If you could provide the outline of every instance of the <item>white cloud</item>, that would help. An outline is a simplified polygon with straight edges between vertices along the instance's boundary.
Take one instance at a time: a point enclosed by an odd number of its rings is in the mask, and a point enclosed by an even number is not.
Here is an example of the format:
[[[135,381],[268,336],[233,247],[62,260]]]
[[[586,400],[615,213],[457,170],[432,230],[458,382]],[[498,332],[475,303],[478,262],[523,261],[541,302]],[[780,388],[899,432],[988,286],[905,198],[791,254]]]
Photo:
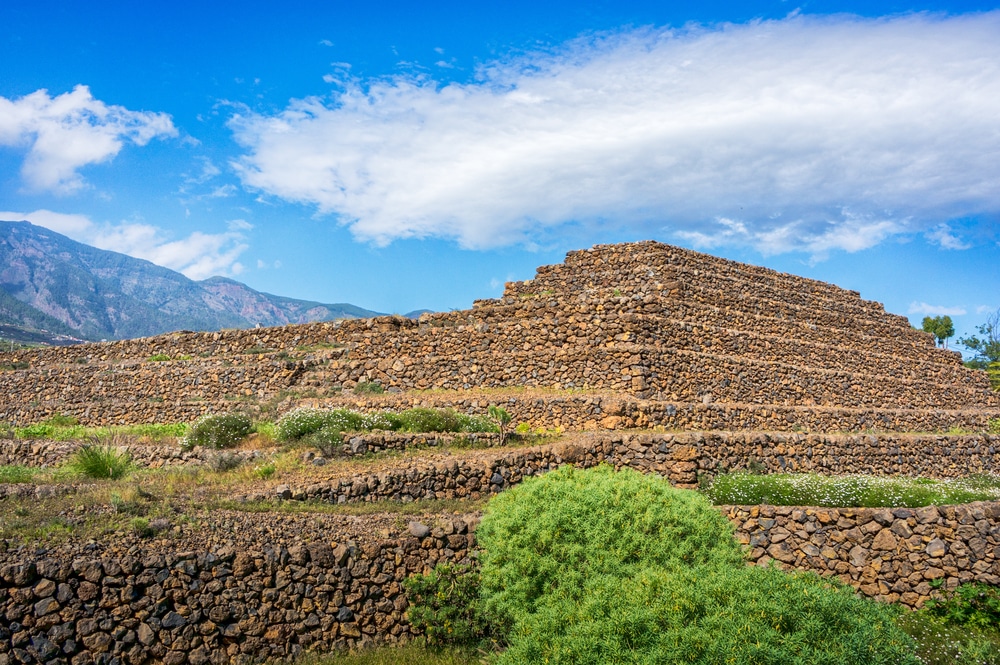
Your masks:
[[[52,97],[43,89],[18,99],[0,98],[0,145],[26,147],[27,153],[20,173],[31,189],[66,194],[81,189],[86,183],[77,170],[87,165],[108,161],[120,151],[125,140],[141,146],[158,137],[176,136],[177,132],[168,114],[130,111],[122,106],[109,105],[93,98],[87,86],[78,85],[70,92]]]
[[[909,305],[908,313],[912,315],[915,314],[919,315],[936,316],[944,315],[953,316],[961,316],[967,314],[967,310],[962,307],[949,307],[929,304],[924,302],[918,302],[914,301]]]
[[[140,222],[122,222],[118,224],[96,224],[85,215],[57,213],[45,209],[32,212],[0,212],[0,220],[11,221],[25,220],[52,230],[89,245],[143,259],[180,272],[192,279],[202,279],[215,275],[237,275],[245,269],[236,259],[249,247],[242,232],[253,227],[242,219],[229,222],[227,232],[214,234],[195,232],[179,240],[172,240],[163,229]]]
[[[998,310],[996,307],[988,305],[980,305],[976,307],[976,314],[983,314],[992,313]]]
[[[952,17],[919,14],[881,19],[794,16],[784,20],[679,30],[642,29],[575,40],[557,49],[489,63],[472,83],[440,85],[425,73],[371,81],[343,80],[344,88],[328,97],[295,100],[273,117],[244,110],[229,122],[245,153],[234,165],[246,186],[272,196],[310,205],[348,225],[357,238],[383,244],[402,237],[452,237],[465,247],[488,247],[535,239],[568,223],[598,226],[625,225],[697,239],[704,244],[748,243],[766,252],[805,251],[820,257],[833,250],[862,250],[897,234],[923,232],[953,217],[1000,211],[1000,134],[996,130],[1000,98],[1000,12]]]
[[[928,239],[937,244],[943,249],[958,250],[964,250],[972,248],[972,244],[965,241],[956,235],[948,224],[940,224],[929,231],[925,234]]]

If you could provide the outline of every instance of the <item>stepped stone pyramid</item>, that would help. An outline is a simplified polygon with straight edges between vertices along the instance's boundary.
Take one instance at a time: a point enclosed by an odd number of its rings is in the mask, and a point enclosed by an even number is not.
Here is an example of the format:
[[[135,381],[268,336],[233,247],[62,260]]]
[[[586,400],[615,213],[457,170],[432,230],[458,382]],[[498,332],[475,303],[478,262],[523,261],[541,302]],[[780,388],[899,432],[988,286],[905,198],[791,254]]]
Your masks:
[[[965,368],[958,353],[936,348],[930,335],[912,328],[907,319],[836,286],[653,242],[639,242],[570,252],[563,264],[540,267],[534,280],[507,284],[503,298],[477,301],[471,310],[425,315],[417,321],[395,317],[213,333],[181,333],[137,340],[3,354],[2,363],[24,368],[0,374],[0,390],[14,397],[0,408],[0,419],[24,421],[61,411],[94,422],[139,422],[187,418],[233,408],[233,400],[267,400],[284,391],[309,389],[336,402],[410,406],[405,396],[419,390],[421,403],[467,404],[455,395],[482,389],[544,389],[531,408],[513,392],[509,402],[537,421],[560,409],[563,422],[604,426],[663,426],[667,428],[937,431],[953,428],[983,428],[1000,413],[1000,401],[984,373]],[[360,381],[378,382],[392,394],[373,402],[347,394]],[[171,362],[147,362],[155,354],[170,355]]]

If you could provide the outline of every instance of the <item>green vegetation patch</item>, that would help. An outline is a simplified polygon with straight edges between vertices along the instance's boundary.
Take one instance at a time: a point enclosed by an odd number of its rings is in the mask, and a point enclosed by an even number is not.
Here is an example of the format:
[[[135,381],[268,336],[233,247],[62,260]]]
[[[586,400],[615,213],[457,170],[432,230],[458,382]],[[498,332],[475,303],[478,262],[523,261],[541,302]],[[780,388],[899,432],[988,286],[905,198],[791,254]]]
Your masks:
[[[15,437],[23,439],[45,439],[61,441],[114,438],[115,437],[127,437],[157,441],[185,436],[187,425],[182,423],[166,424],[148,424],[102,427],[89,427],[78,425],[55,425],[48,421],[38,423],[14,429]]]
[[[283,441],[293,441],[324,431],[330,434],[342,432],[395,431],[417,433],[457,433],[498,432],[498,426],[487,417],[462,414],[450,409],[414,408],[398,413],[386,411],[363,413],[345,409],[324,410],[309,408],[299,408],[284,414],[275,425],[276,439]]]
[[[815,575],[746,566],[731,524],[698,493],[674,488],[663,478],[604,466],[584,471],[567,467],[527,481],[491,499],[477,533],[481,553],[478,568],[456,577],[455,569],[439,567],[431,577],[408,582],[415,615],[429,638],[442,641],[452,635],[482,640],[483,632],[506,649],[489,660],[497,665],[565,665],[644,664],[830,665],[848,663],[916,665],[915,644],[894,622],[901,609],[858,597],[850,587]]]
[[[16,484],[31,483],[39,475],[40,469],[32,467],[28,467],[17,465],[0,465],[0,483],[9,484]]]
[[[967,665],[993,664],[1000,663],[1000,588],[978,583],[968,583],[960,586],[929,601],[923,609],[900,617],[899,624],[918,643],[918,654],[925,665],[940,665],[956,663]],[[942,579],[931,584],[940,590]]]
[[[418,643],[399,646],[384,646],[367,650],[319,655],[311,655],[296,661],[296,665],[471,665],[482,663],[482,656],[468,650],[428,648]]]
[[[957,480],[934,480],[923,478],[887,477],[857,475],[837,476],[823,476],[815,474],[767,474],[733,473],[719,475],[704,491],[708,499],[716,505],[755,505],[759,504],[834,507],[920,507],[930,505],[960,504],[969,502],[1000,499],[1000,475],[979,475]]]

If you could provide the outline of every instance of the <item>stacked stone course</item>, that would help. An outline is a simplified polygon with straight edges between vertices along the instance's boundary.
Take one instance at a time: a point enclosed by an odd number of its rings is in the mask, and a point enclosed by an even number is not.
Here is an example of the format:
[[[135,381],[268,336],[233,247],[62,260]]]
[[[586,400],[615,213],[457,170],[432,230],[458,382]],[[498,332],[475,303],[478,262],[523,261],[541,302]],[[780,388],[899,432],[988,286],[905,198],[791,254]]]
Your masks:
[[[39,662],[77,665],[157,662],[169,665],[243,663],[296,656],[306,650],[345,649],[369,642],[407,638],[410,629],[403,615],[408,605],[401,584],[411,574],[425,572],[441,561],[466,561],[476,517],[437,516],[420,539],[408,533],[388,537],[396,526],[386,518],[378,532],[371,533],[353,517],[215,514],[196,529],[177,526],[169,537],[148,541],[128,535],[113,543],[72,542],[49,549],[26,550],[0,540],[0,665]]]

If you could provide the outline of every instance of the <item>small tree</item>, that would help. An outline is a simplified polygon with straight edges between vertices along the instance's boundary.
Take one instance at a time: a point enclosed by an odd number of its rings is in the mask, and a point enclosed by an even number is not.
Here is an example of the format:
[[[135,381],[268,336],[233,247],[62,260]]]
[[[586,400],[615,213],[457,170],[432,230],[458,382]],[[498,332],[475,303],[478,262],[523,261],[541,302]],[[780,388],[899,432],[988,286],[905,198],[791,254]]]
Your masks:
[[[922,329],[935,337],[937,344],[943,347],[947,347],[947,339],[955,335],[954,325],[949,315],[943,315],[945,316],[925,317],[922,322]]]
[[[976,328],[979,335],[959,339],[958,342],[977,355],[966,364],[971,367],[979,369],[987,369],[991,363],[1000,362],[1000,308],[987,318],[986,322]]]
[[[510,414],[502,407],[494,405],[490,405],[487,411],[489,417],[497,427],[499,434],[499,445],[504,446],[510,431],[510,425],[512,418]]]

